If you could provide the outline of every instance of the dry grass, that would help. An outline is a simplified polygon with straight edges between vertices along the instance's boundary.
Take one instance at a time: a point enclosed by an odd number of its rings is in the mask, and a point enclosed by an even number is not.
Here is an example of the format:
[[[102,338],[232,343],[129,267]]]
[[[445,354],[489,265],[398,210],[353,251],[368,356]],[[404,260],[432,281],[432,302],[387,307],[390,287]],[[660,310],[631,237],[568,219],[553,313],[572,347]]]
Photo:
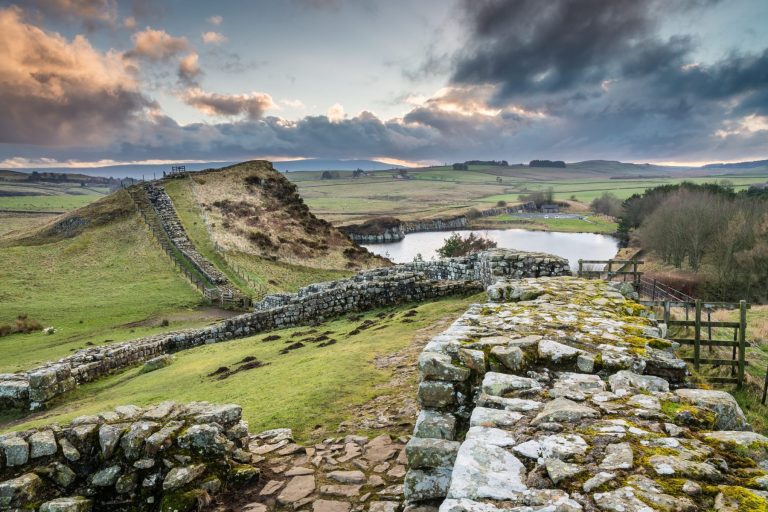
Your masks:
[[[27,314],[23,314],[18,316],[13,324],[6,324],[0,325],[0,337],[7,336],[13,334],[22,333],[27,334],[35,331],[39,331],[43,329],[43,325],[34,320],[28,318]]]

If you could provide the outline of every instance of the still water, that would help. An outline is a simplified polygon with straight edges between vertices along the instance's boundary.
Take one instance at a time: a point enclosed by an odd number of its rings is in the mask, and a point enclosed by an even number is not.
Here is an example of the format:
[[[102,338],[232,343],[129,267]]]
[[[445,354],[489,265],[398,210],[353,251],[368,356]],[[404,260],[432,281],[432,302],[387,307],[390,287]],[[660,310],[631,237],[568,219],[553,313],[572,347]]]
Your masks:
[[[611,236],[591,233],[571,233],[532,231],[517,229],[498,230],[461,231],[463,237],[471,232],[487,237],[497,242],[499,248],[506,248],[534,252],[544,252],[560,256],[568,259],[572,270],[578,269],[578,259],[605,260],[615,257],[618,249],[617,240]],[[387,257],[397,263],[411,262],[419,254],[426,260],[439,257],[437,252],[451,232],[423,232],[409,234],[401,241],[389,243],[364,245],[370,252]]]

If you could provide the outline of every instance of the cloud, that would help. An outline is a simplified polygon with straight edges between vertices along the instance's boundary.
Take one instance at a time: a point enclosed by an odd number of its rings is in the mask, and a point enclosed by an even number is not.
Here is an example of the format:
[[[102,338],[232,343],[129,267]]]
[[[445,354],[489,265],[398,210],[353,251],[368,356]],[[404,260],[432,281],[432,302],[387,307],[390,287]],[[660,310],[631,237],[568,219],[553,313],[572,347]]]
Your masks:
[[[133,16],[129,16],[123,19],[123,25],[125,28],[132,29],[130,30],[135,29],[137,25],[137,21],[135,17]]]
[[[342,104],[336,103],[329,108],[327,112],[327,117],[332,123],[336,123],[341,121],[345,118],[344,110]]]
[[[199,88],[192,88],[184,92],[181,96],[184,102],[209,116],[224,116],[228,117],[243,116],[250,120],[256,120],[261,118],[266,110],[273,107],[274,103],[270,95],[256,92],[248,94],[221,94],[203,91]]]
[[[70,41],[58,34],[46,32],[22,21],[22,11],[14,7],[0,9],[0,45],[3,57],[0,61],[0,103],[3,112],[0,118],[0,142],[49,145],[94,144],[106,141],[153,103],[140,92],[139,85],[119,54],[113,51],[102,53],[94,49],[84,36],[79,35]]]
[[[216,45],[221,44],[227,41],[227,38],[222,34],[217,32],[211,31],[203,32],[201,36],[203,42],[206,44],[212,44]]]
[[[202,75],[202,71],[199,65],[198,60],[199,57],[197,53],[193,52],[179,60],[178,76],[181,82],[187,85],[197,85],[198,78]]]
[[[279,103],[287,107],[295,109],[302,110],[306,109],[306,105],[302,101],[298,99],[282,99]]]
[[[221,25],[223,21],[223,17],[219,15],[215,15],[210,17],[207,19],[207,22],[215,26],[217,26]]]
[[[132,39],[134,43],[134,47],[125,54],[127,58],[138,57],[154,61],[160,61],[167,60],[189,49],[189,44],[186,38],[182,37],[173,37],[163,30],[153,29],[148,27],[142,31],[132,34]]]
[[[71,21],[73,20],[80,21],[87,27],[92,29],[100,25],[114,25],[117,18],[117,4],[116,0],[31,0],[29,5],[40,11],[43,15],[55,18]]]

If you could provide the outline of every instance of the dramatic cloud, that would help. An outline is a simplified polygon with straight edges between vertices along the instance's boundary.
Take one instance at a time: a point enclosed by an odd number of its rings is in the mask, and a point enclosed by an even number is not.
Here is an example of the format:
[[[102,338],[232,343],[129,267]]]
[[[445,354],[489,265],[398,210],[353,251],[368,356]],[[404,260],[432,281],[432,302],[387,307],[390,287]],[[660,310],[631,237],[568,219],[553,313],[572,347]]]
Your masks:
[[[178,75],[181,82],[187,85],[197,85],[197,79],[201,76],[202,72],[198,62],[199,55],[193,52],[181,59],[179,64]]]
[[[188,89],[181,97],[189,105],[210,116],[244,116],[250,120],[256,120],[261,118],[266,110],[273,106],[273,101],[270,95],[261,93],[239,94],[222,94],[207,92],[197,88]]]
[[[182,37],[173,37],[163,30],[153,29],[148,27],[144,30],[133,34],[132,39],[135,45],[130,51],[126,53],[126,57],[139,57],[154,61],[160,61],[167,60],[189,49],[189,44],[186,38]]]
[[[202,41],[206,44],[214,44],[214,45],[223,43],[227,41],[227,38],[223,34],[216,32],[212,31],[208,31],[201,34]]]
[[[117,18],[117,4],[116,0],[31,0],[30,5],[36,8],[46,16],[68,20],[75,20],[80,21],[88,27],[91,28],[101,24],[113,25]]]
[[[95,50],[84,36],[79,35],[70,41],[55,33],[48,33],[22,20],[22,10],[13,7],[0,10],[0,111],[0,142],[61,145],[97,143],[108,141],[118,128],[122,128],[151,102],[141,94],[139,87],[120,55],[114,52],[101,53]]]
[[[337,123],[343,120],[345,116],[344,110],[342,104],[336,103],[329,108],[327,112],[327,117],[332,123]]]

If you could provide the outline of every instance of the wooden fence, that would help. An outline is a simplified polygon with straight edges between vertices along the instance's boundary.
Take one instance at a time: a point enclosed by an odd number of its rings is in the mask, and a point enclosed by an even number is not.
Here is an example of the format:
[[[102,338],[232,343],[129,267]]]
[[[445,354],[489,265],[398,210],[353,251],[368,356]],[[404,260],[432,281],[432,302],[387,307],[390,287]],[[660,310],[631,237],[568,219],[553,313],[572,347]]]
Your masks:
[[[639,283],[642,273],[637,267],[645,262],[635,259],[629,260],[619,260],[615,259],[605,260],[587,260],[579,259],[577,275],[580,277],[611,280],[617,277],[623,278],[623,280],[630,276],[633,283]]]
[[[699,371],[702,365],[708,365],[716,367],[725,366],[730,367],[731,371],[729,377],[708,377],[708,381],[714,383],[735,383],[738,389],[742,388],[745,376],[745,369],[748,364],[746,360],[746,349],[749,345],[746,340],[747,312],[749,305],[743,300],[738,303],[707,302],[696,299],[692,301],[640,301],[643,305],[663,307],[663,321],[670,327],[684,328],[680,337],[670,337],[669,339],[685,346],[693,346],[693,355],[682,359],[693,364],[694,370]],[[718,309],[739,309],[739,321],[711,321],[711,312]],[[702,346],[709,348],[710,355],[714,355],[716,348],[732,348],[730,358],[702,357]],[[713,339],[713,329],[733,329],[732,339]],[[671,308],[686,308],[686,320],[671,319]],[[688,318],[689,309],[694,313],[693,319]],[[703,317],[706,310],[706,319]],[[693,328],[692,338],[690,331]]]

